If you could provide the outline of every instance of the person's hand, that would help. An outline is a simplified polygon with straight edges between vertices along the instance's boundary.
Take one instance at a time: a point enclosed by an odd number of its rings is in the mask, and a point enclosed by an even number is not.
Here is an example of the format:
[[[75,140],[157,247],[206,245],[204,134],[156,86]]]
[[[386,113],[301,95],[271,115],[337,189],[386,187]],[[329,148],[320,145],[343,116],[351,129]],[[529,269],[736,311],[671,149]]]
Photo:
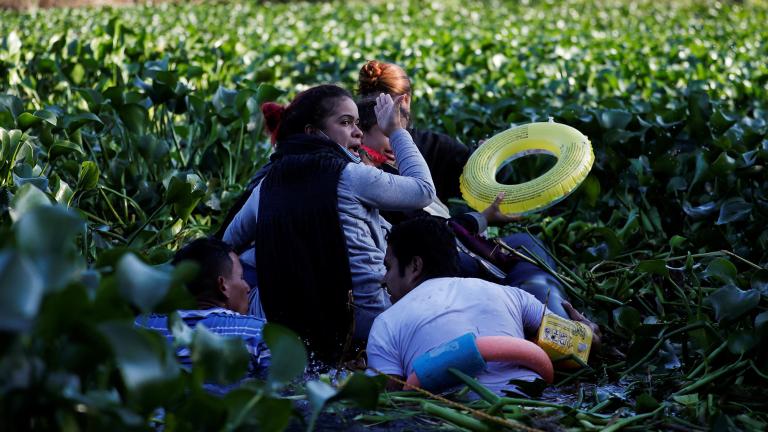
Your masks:
[[[500,192],[496,197],[493,203],[487,208],[480,213],[486,218],[488,225],[498,225],[508,223],[521,221],[523,217],[516,214],[505,214],[501,212],[500,205],[505,195],[505,192]]]
[[[400,107],[403,101],[404,95],[397,96],[394,100],[389,94],[381,93],[376,99],[376,105],[374,109],[379,127],[384,135],[388,137],[398,129],[405,128],[407,120],[402,116]]]
[[[581,313],[574,308],[569,302],[563,300],[562,305],[568,314],[571,320],[585,324],[592,330],[592,348],[591,352],[599,352],[601,349],[601,339],[602,335],[599,326],[588,319]]]

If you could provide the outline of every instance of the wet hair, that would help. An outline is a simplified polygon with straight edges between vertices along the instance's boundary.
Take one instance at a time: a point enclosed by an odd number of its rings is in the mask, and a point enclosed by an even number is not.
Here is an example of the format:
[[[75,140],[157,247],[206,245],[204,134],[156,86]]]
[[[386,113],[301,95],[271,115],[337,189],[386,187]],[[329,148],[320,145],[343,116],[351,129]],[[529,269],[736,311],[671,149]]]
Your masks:
[[[422,280],[440,277],[453,277],[459,274],[458,254],[454,235],[444,219],[428,216],[423,216],[408,220],[394,226],[387,237],[388,245],[398,262],[400,276],[404,275],[405,268],[416,256],[421,257],[423,263]]]
[[[261,108],[264,116],[266,129],[271,136],[273,145],[282,139],[292,135],[305,133],[306,126],[310,125],[319,128],[322,123],[334,109],[339,99],[345,97],[352,99],[352,95],[346,90],[338,86],[330,84],[316,86],[298,93],[288,105],[282,105],[272,102],[263,103]]]
[[[360,70],[358,78],[358,94],[362,96],[373,95],[377,95],[380,93],[386,93],[393,96],[406,94],[411,95],[412,91],[411,81],[403,69],[393,63],[380,62],[376,60],[370,60],[364,64]]]
[[[377,125],[377,119],[375,112],[376,101],[375,97],[367,97],[369,98],[364,98],[358,101],[357,104],[359,115],[359,122],[358,126],[363,133],[369,132],[373,126]]]
[[[214,238],[200,238],[189,243],[177,252],[172,261],[173,266],[185,261],[193,262],[198,265],[199,269],[197,276],[191,281],[187,283],[187,287],[191,294],[198,298],[217,298],[221,295],[218,290],[218,278],[231,276],[233,269],[233,262],[229,254],[234,250],[229,244]]]

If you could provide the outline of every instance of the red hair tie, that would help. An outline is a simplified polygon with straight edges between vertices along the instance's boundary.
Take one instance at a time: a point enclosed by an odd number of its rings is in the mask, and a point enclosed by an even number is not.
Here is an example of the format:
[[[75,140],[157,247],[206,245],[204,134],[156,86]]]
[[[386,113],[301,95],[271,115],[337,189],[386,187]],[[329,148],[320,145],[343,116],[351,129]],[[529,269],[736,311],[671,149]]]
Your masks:
[[[265,120],[265,124],[267,131],[270,135],[271,144],[275,146],[277,134],[280,127],[283,115],[285,111],[285,106],[279,104],[274,102],[266,102],[261,105],[261,109]]]

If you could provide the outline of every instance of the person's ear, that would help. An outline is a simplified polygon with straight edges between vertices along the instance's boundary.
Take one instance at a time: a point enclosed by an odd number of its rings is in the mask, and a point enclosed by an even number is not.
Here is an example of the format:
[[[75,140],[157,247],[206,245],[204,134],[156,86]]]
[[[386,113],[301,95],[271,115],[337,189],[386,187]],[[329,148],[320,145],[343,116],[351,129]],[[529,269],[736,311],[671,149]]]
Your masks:
[[[229,297],[228,287],[225,278],[222,276],[218,276],[217,281],[218,289],[219,291],[223,297],[228,299]]]
[[[424,264],[422,258],[419,256],[414,256],[409,266],[411,266],[411,275],[414,282],[420,281],[423,273],[423,266]]]
[[[402,105],[409,111],[410,111],[411,95],[406,93],[406,94],[403,95]]]

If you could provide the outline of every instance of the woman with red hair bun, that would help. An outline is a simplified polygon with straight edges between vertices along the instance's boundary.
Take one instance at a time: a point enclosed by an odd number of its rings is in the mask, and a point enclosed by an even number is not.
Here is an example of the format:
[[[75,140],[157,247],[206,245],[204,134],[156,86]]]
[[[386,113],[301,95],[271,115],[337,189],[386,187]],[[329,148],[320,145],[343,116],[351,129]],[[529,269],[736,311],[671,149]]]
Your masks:
[[[262,108],[266,126],[276,149],[268,165],[259,172],[226,220],[223,239],[237,249],[246,270],[245,277],[252,286],[251,315],[265,315],[270,321],[285,325],[298,333],[321,360],[337,360],[350,336],[362,342],[366,339],[374,318],[392,304],[380,282],[384,274],[385,232],[391,227],[379,214],[379,209],[413,210],[424,207],[435,199],[435,189],[426,164],[405,128],[406,122],[399,112],[403,98],[381,94],[376,101],[376,115],[379,128],[389,137],[400,171],[398,176],[361,163],[358,151],[363,136],[358,126],[358,108],[348,91],[334,85],[320,85],[301,92],[286,106],[267,102]]]
[[[409,123],[408,129],[417,147],[424,157],[434,180],[438,198],[445,203],[449,198],[460,197],[459,178],[471,152],[467,146],[446,135],[432,131],[412,128]],[[412,84],[410,79],[403,69],[396,64],[371,60],[364,64],[360,70],[358,78],[358,93],[360,97],[365,98],[382,93],[389,94],[393,97],[403,95],[403,108],[410,118],[410,106],[412,99]]]

